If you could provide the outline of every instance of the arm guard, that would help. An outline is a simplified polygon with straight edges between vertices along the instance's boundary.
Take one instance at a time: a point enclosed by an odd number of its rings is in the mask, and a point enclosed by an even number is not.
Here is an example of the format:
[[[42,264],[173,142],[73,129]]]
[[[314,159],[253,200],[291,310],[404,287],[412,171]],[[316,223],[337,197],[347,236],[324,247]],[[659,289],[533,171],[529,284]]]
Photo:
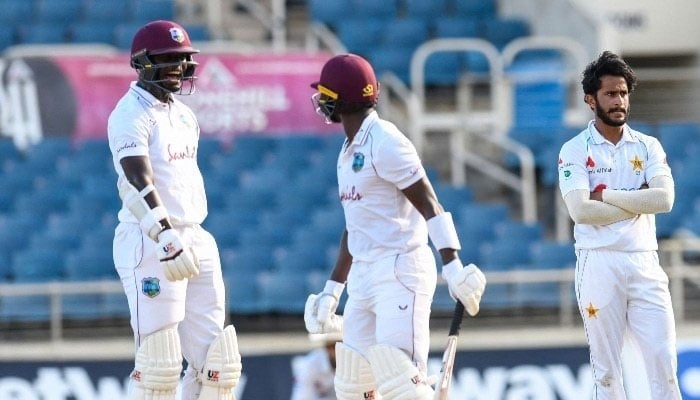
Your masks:
[[[590,193],[586,190],[574,190],[564,195],[564,200],[570,216],[575,223],[595,225],[605,225],[635,217],[637,214],[629,212],[616,206],[602,202],[589,199]]]
[[[169,218],[167,211],[162,205],[151,209],[145,200],[146,195],[147,195],[156,188],[152,185],[147,185],[143,190],[139,191],[124,178],[119,179],[119,195],[125,205],[137,219],[142,230],[148,236],[154,241],[158,242],[158,234],[162,231],[163,227],[159,221]]]
[[[632,191],[626,191],[605,189],[602,193],[603,202],[610,204],[636,214],[654,214],[658,213],[669,212],[673,206],[675,195],[673,179],[669,176],[655,176],[650,180],[648,189]]]
[[[433,217],[427,220],[428,234],[433,244],[438,251],[441,249],[450,248],[456,250],[460,250],[461,248],[452,216],[450,212],[444,212]]]

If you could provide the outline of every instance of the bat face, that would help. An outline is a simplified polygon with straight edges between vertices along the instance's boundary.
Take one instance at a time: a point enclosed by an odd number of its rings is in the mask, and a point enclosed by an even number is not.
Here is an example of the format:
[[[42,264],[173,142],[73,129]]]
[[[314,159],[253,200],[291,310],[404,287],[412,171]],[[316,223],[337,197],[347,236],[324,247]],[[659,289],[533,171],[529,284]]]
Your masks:
[[[457,343],[457,336],[449,336],[446,349],[443,355],[441,371],[439,379],[435,388],[435,393],[434,400],[447,400],[449,395],[449,389],[453,373],[453,369]]]

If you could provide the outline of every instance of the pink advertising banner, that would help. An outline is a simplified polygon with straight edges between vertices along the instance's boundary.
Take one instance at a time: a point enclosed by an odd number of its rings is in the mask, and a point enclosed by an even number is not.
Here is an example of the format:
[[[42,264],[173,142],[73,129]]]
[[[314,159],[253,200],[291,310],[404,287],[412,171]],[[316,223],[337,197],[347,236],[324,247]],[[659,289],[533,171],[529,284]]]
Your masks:
[[[309,85],[318,79],[322,66],[329,56],[325,54],[258,54],[250,55],[216,54],[198,55],[195,60],[200,64],[197,69],[196,94],[178,97],[191,107],[198,116],[203,136],[217,136],[225,140],[240,133],[257,133],[273,135],[334,133],[340,130],[339,126],[326,125],[313,109],[310,98],[314,91]],[[136,79],[135,71],[129,67],[128,55],[113,56],[74,55],[44,58],[56,66],[58,70],[44,66],[43,70],[54,70],[52,74],[57,77],[38,85],[39,97],[52,96],[55,100],[51,103],[43,102],[41,114],[54,113],[62,114],[58,124],[62,129],[55,129],[45,126],[45,130],[70,130],[60,134],[70,134],[77,140],[106,136],[107,119],[114,106],[127,90],[130,82]],[[66,119],[73,119],[71,124],[66,123]],[[41,75],[41,71],[35,71],[35,76]]]

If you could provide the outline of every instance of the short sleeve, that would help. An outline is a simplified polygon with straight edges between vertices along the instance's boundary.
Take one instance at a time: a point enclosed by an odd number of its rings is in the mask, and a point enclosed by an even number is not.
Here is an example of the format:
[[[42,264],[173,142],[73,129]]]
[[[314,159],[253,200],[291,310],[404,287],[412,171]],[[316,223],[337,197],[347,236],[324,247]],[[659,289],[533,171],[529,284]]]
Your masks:
[[[648,155],[647,166],[645,170],[646,180],[648,182],[653,178],[657,176],[671,176],[671,169],[667,161],[666,153],[657,138],[650,137],[648,144]]]
[[[399,135],[392,135],[387,137],[376,147],[376,152],[373,158],[375,167],[379,176],[387,181],[391,182],[401,190],[405,189],[426,175],[424,168],[414,146],[405,136]]]
[[[561,148],[558,159],[558,172],[559,186],[562,196],[574,190],[589,190],[589,179],[586,164],[588,157],[585,147],[578,142],[575,138],[565,143]]]
[[[108,135],[111,149],[116,159],[119,160],[128,156],[147,156],[149,153],[149,146],[150,128],[149,119],[143,117],[143,115],[129,115],[124,112],[119,112],[111,116],[108,123]]]

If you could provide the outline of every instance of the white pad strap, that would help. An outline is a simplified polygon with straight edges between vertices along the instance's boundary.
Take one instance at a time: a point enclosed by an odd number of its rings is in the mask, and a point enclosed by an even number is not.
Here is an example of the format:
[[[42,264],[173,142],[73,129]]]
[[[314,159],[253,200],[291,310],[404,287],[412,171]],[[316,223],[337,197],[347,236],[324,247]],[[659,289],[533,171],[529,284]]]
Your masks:
[[[182,358],[179,335],[175,327],[153,333],[147,337],[137,350],[135,361],[135,368],[131,376],[134,381],[134,388],[131,399],[136,400],[174,400],[182,368]]]
[[[428,220],[427,221],[428,234],[433,244],[437,250],[448,248],[458,250],[462,249],[461,248],[452,216],[450,212],[444,212],[433,217]]]
[[[375,400],[380,399],[376,393],[376,385],[369,362],[360,354],[340,341],[339,341],[336,345],[336,371],[334,381],[336,395],[338,400],[353,400],[360,399]]]
[[[383,397],[394,400],[431,400],[434,393],[432,389],[425,380],[420,372],[404,352],[400,349],[392,346],[384,345],[376,345],[369,348],[368,358],[375,378],[377,382],[379,391]]]
[[[151,209],[144,198],[156,188],[151,184],[148,185],[139,192],[127,179],[121,178],[119,181],[119,193],[120,197],[126,206],[138,220],[142,231],[148,235],[154,241],[158,242],[158,235],[163,229],[160,221],[169,217],[167,211],[162,205]]]
[[[197,400],[234,400],[233,390],[238,383],[240,378],[242,369],[241,358],[238,348],[236,332],[232,324],[224,329],[210,345],[201,378],[202,382],[202,389]]]

